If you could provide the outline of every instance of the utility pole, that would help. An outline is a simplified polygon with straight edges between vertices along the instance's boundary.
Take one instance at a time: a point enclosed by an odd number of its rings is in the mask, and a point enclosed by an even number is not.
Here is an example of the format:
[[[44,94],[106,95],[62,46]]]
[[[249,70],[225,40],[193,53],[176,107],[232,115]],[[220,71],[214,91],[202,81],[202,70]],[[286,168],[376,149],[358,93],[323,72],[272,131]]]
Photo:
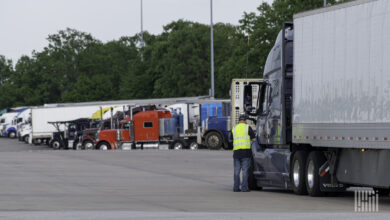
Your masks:
[[[327,5],[327,0],[324,0],[324,7],[328,6]]]
[[[211,42],[210,48],[211,58],[211,94],[211,98],[213,98],[215,97],[214,88],[214,50],[213,33],[213,0],[210,0],[210,24]]]
[[[140,7],[141,13],[140,11],[141,21],[141,34],[140,32],[141,40],[141,48],[144,47],[144,43],[143,30],[143,0],[140,0]]]

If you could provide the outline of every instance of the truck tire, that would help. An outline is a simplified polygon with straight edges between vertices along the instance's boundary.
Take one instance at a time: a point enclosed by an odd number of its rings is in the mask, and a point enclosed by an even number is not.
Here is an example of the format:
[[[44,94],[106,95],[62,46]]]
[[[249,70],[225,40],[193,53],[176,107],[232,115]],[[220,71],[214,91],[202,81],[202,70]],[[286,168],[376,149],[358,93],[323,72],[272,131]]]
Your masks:
[[[55,150],[57,150],[61,148],[61,144],[59,140],[55,139],[51,142],[50,146]]]
[[[306,165],[307,153],[304,151],[298,151],[294,153],[293,159],[291,165],[291,172],[290,176],[291,178],[292,188],[295,194],[300,195],[306,195],[307,191],[305,181],[305,169]]]
[[[220,150],[222,148],[223,144],[223,140],[221,136],[218,132],[212,131],[207,134],[205,138],[206,147],[211,150]]]
[[[41,143],[41,139],[33,139],[32,142],[34,145],[40,145]]]
[[[29,143],[29,135],[25,135],[24,137],[23,135],[23,140],[25,143]]]
[[[84,141],[84,142],[82,146],[82,149],[87,150],[92,150],[94,147],[94,145],[92,141],[88,140]]]
[[[195,141],[194,141],[190,143],[189,148],[191,150],[198,150],[199,148],[199,144]]]
[[[257,185],[257,181],[254,175],[254,161],[252,157],[251,161],[251,165],[248,171],[248,188],[251,190],[260,190],[263,188],[258,186]]]
[[[12,131],[10,131],[8,135],[8,137],[13,139],[16,138],[16,132]]]
[[[326,160],[322,152],[320,151],[311,151],[309,155],[306,162],[306,169],[305,180],[307,191],[309,195],[315,197],[323,195],[320,188],[320,179],[319,170],[322,165],[326,162]]]
[[[98,150],[110,150],[111,149],[110,145],[106,142],[102,142],[98,144],[97,147]]]
[[[185,149],[185,145],[184,142],[183,142],[179,140],[178,141],[174,141],[171,145],[171,149],[176,150],[181,150]]]

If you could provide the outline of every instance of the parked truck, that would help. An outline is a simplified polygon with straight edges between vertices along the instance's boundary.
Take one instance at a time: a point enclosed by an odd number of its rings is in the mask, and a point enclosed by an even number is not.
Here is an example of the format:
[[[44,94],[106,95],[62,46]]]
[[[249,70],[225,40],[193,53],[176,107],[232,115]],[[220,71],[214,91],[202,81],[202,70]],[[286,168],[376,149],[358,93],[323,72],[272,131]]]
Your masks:
[[[209,149],[218,150],[222,148],[225,149],[231,149],[232,147],[230,140],[229,141],[231,130],[238,122],[239,115],[244,113],[248,114],[249,121],[248,122],[251,127],[255,130],[257,117],[256,112],[258,91],[263,82],[263,79],[254,79],[246,78],[244,79],[233,79],[232,81],[230,93],[232,99],[213,103],[208,103],[201,106],[201,137],[198,141],[198,143],[205,146]]]
[[[53,133],[50,142],[50,146],[54,149],[73,149],[75,150],[81,148],[81,140],[84,130],[95,127],[97,125],[96,120],[97,119],[83,118],[68,121],[64,121],[48,122],[48,123],[53,125],[57,131]]]
[[[181,103],[168,106],[167,109],[171,110],[172,117],[177,118],[177,125],[179,136],[179,138],[172,143],[171,148],[176,150],[183,149],[188,149],[195,150],[202,146],[211,149],[218,150],[222,148],[229,149],[227,134],[230,129],[230,100],[220,99],[213,99],[211,100],[201,100],[194,102]],[[208,140],[212,137],[214,137],[213,142]]]
[[[174,142],[178,137],[177,126],[176,128],[177,119],[173,118],[170,111],[162,109],[153,109],[147,110],[141,107],[141,111],[135,112],[133,107],[130,107],[130,116],[121,120],[117,128],[118,129],[99,129],[96,136],[96,148],[101,150],[118,149],[134,149],[138,148],[143,149],[150,148],[163,149],[168,149],[170,144]]]
[[[23,107],[24,108],[17,108],[9,112],[3,114],[0,118],[0,124],[1,128],[0,135],[3,137],[16,138],[17,134],[17,130],[16,128],[18,115],[28,109]]]
[[[390,162],[390,98],[389,93],[390,73],[390,45],[387,41],[390,35],[390,3],[386,0],[358,0],[343,4],[302,13],[295,15],[293,23],[285,23],[267,59],[264,70],[264,81],[261,85],[258,96],[256,142],[252,144],[254,163],[251,187],[274,186],[293,189],[296,194],[307,194],[317,197],[325,192],[341,191],[350,186],[364,186],[373,187],[381,193],[389,194],[390,178],[387,172]]]

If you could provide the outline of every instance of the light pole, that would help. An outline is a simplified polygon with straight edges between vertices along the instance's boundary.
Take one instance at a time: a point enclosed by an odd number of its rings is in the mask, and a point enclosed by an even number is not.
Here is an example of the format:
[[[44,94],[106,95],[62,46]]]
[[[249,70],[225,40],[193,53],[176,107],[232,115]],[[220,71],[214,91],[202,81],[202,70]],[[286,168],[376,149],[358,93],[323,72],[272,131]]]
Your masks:
[[[214,50],[213,33],[213,0],[210,0],[210,24],[211,42],[210,48],[211,62],[211,95],[210,93],[211,98],[214,98],[215,94],[214,96]]]
[[[327,5],[327,0],[324,0],[324,7],[328,6]]]

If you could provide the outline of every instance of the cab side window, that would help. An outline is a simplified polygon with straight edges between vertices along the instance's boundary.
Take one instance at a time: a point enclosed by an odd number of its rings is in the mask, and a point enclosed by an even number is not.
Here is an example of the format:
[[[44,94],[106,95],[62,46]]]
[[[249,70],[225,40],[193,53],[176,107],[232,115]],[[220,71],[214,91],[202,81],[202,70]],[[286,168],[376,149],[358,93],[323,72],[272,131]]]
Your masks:
[[[269,101],[269,97],[271,90],[271,88],[269,84],[262,86],[261,93],[260,101],[259,105],[261,109],[260,113],[263,114],[267,114],[268,110]]]

